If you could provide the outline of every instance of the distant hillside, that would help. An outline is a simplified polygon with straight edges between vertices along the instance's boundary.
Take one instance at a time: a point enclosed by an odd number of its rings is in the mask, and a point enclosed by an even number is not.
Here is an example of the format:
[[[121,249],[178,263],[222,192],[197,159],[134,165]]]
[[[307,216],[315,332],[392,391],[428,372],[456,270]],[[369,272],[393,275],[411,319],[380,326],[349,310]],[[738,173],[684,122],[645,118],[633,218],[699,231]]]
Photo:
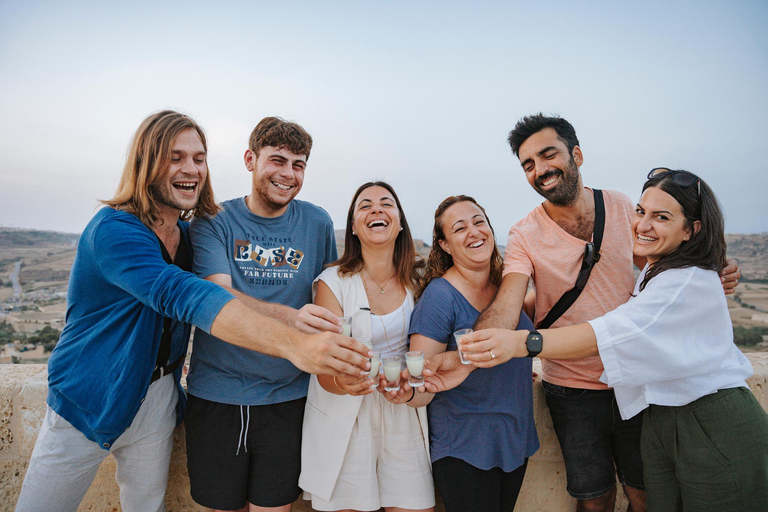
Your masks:
[[[762,233],[760,234],[727,234],[726,239],[728,256],[737,260],[742,274],[742,282],[768,282],[768,233]]]
[[[420,239],[414,239],[414,246],[418,254],[422,256],[426,260],[427,256],[428,257],[431,246],[427,244]],[[337,229],[335,232],[335,236],[338,253],[340,257],[344,252],[344,248],[345,230],[341,229]]]
[[[80,234],[65,233],[50,231],[30,230],[11,228],[0,228],[0,247],[5,248],[19,247],[22,248],[36,246],[46,246],[57,245],[75,246],[79,238]]]

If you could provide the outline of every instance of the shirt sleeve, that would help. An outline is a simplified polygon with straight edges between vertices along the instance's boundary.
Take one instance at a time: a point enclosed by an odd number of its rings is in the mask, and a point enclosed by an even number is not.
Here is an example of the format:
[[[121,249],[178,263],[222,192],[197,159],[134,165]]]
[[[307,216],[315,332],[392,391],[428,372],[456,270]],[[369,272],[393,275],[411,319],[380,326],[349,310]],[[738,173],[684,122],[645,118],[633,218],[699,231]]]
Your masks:
[[[732,330],[720,282],[715,272],[692,268],[668,270],[653,278],[642,292],[612,312],[589,322],[596,334],[599,352],[605,368],[603,379],[609,386],[633,387],[709,374],[716,371],[731,358]]]
[[[442,343],[448,344],[453,333],[456,319],[452,297],[444,289],[440,288],[433,281],[425,290],[416,305],[412,315],[409,330],[409,335],[418,334]]]
[[[209,331],[214,319],[225,304],[234,298],[230,293],[217,285],[197,278],[192,274],[164,261],[156,238],[153,233],[130,214],[118,214],[103,219],[95,229],[93,237],[94,253],[110,256],[95,259],[97,267],[107,281],[124,290],[141,302],[164,316],[196,325],[204,330]]]
[[[202,278],[217,274],[231,275],[231,269],[228,259],[228,254],[226,244],[226,238],[212,218],[202,217],[193,220],[190,224],[190,238],[193,249],[193,266],[195,274]]]
[[[524,246],[524,241],[522,236],[518,230],[513,226],[510,230],[505,251],[503,276],[505,276],[510,273],[519,273],[533,278],[533,265],[529,255]]]
[[[328,217],[328,221],[326,225],[326,251],[325,255],[324,266],[334,262],[338,259],[338,254],[334,229],[332,221]]]

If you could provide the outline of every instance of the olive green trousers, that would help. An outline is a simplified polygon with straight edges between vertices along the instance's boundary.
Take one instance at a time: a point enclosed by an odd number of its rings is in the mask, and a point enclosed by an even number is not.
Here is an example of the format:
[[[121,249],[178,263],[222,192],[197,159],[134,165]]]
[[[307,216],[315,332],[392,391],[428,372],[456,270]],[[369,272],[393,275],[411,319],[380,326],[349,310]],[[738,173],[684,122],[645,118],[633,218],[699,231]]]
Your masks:
[[[685,406],[673,407],[652,405],[644,412],[641,446],[648,512],[682,511],[691,512],[707,511],[724,512],[768,511],[768,416],[748,388],[731,388],[705,396]]]

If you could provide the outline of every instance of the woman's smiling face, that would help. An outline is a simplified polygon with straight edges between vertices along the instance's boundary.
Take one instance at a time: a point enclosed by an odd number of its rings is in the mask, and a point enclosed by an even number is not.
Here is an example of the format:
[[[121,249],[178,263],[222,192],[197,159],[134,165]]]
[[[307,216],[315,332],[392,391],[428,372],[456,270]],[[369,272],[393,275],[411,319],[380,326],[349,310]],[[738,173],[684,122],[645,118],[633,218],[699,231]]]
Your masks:
[[[633,251],[635,255],[647,257],[649,263],[654,263],[662,257],[675,251],[684,242],[690,240],[692,233],[684,214],[681,206],[671,195],[656,187],[650,187],[644,191],[636,208],[636,214],[633,220],[632,225],[634,236],[634,244]]]
[[[460,265],[466,267],[475,267],[489,265],[495,244],[493,234],[489,224],[481,209],[471,201],[461,201],[447,208],[443,214],[441,221],[445,239],[439,241],[441,248],[452,256],[455,265]]]
[[[397,237],[401,228],[400,215],[396,202],[393,196],[386,188],[378,186],[371,186],[362,191],[355,202],[352,228],[359,238],[362,245],[393,243]]]

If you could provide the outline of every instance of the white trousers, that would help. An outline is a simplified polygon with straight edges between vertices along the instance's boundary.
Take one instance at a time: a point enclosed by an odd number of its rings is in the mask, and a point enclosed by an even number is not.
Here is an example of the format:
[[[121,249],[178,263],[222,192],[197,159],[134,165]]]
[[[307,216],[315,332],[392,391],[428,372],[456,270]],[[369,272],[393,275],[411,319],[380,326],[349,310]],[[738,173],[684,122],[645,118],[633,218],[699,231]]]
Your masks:
[[[111,452],[117,462],[116,479],[120,489],[121,509],[126,512],[165,511],[165,498],[176,417],[175,412],[178,396],[173,376],[168,375],[151,384],[146,397],[131,425],[113,444],[109,451],[103,449],[96,443],[89,440],[62,417],[48,407],[24,480],[16,512],[34,512],[43,510],[76,511],[94,479],[101,463]]]

